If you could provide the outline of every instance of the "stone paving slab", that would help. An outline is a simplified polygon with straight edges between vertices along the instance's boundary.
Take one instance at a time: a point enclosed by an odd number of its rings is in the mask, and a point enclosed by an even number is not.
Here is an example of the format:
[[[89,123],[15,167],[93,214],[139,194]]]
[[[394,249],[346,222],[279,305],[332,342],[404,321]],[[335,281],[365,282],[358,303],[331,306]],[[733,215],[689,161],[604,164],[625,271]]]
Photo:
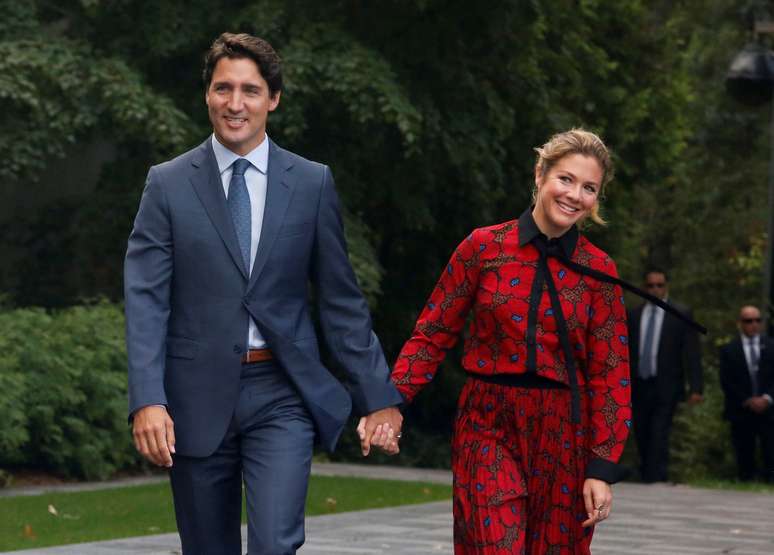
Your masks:
[[[614,487],[614,514],[606,523],[597,528],[592,546],[593,555],[702,555],[711,554],[750,555],[774,555],[774,494],[711,490],[661,484],[653,485],[622,483]],[[307,519],[307,542],[298,555],[391,555],[452,554],[451,501],[313,517]],[[85,544],[12,552],[20,555],[180,555],[179,540],[176,533]],[[343,474],[347,471],[370,477],[381,477],[387,470],[371,465],[315,468],[315,473]],[[389,478],[442,481],[450,479],[447,471],[431,471],[424,479],[411,474],[411,469],[389,468],[397,472]]]
[[[684,555],[699,554],[774,555],[774,494],[764,494],[691,488],[683,486],[631,484],[625,483],[615,486],[614,516],[596,529],[592,549],[593,555]],[[452,532],[450,502],[442,502],[424,505],[311,518],[307,527],[309,542],[299,553],[305,555],[325,555],[335,553],[361,553],[365,555],[453,553],[450,539]],[[341,551],[346,547],[354,550]]]

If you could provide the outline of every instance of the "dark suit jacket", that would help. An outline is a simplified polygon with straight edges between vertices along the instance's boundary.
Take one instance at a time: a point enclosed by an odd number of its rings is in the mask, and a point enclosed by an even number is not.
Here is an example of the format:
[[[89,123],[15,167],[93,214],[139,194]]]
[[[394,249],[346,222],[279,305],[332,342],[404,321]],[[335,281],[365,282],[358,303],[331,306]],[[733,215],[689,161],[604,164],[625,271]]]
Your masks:
[[[687,373],[690,393],[703,393],[703,381],[700,346],[697,332],[683,321],[669,313],[665,313],[660,336],[657,360],[657,387],[660,394],[666,397],[673,395],[679,400],[685,399],[685,377]],[[628,316],[631,373],[634,389],[639,381],[639,349],[640,323],[644,306],[643,304],[629,311]],[[670,300],[669,304],[691,317],[691,312],[689,308]]]
[[[725,395],[723,416],[728,420],[735,420],[753,413],[742,407],[742,403],[752,396],[752,384],[740,336],[737,335],[734,339],[719,349],[719,360],[720,382]],[[768,337],[760,336],[760,357],[758,375],[759,394],[767,393],[774,398],[774,339]],[[774,411],[770,408],[766,413],[774,416]]]
[[[129,370],[129,412],[153,403],[166,405],[175,424],[177,454],[206,457],[217,448],[225,434],[238,398],[242,354],[246,349],[248,318],[252,316],[278,361],[300,393],[314,421],[322,446],[332,451],[354,404],[362,414],[403,401],[391,382],[380,344],[372,329],[370,315],[348,259],[336,192],[329,167],[306,160],[270,142],[265,210],[260,241],[251,275],[244,265],[209,137],[202,145],[170,161],[151,167],[128,246],[125,262],[125,292]],[[310,314],[309,283],[315,285],[321,329],[332,355],[349,376],[351,395],[320,362],[317,338]]]

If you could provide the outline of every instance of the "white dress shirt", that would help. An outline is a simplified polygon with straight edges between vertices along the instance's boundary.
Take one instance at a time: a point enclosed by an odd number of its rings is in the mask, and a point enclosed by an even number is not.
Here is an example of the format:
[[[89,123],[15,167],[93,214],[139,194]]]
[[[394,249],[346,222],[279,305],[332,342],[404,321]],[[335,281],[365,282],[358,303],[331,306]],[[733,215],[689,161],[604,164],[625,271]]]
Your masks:
[[[760,354],[760,339],[759,335],[752,336],[752,337],[741,334],[742,345],[747,365],[748,372],[750,376],[751,384],[753,384],[753,395],[757,396],[759,393],[758,371]]]
[[[653,304],[648,302],[643,309],[640,324],[639,339],[640,353],[640,361],[645,357],[650,357],[652,362],[651,368],[655,369],[656,373],[658,372],[657,362],[661,332],[665,311],[659,307]],[[651,318],[655,318],[654,323],[652,346],[650,353],[645,353],[644,348],[645,338],[647,327]]]
[[[757,384],[759,391],[753,394],[760,394],[760,383],[758,379],[759,363],[761,354],[760,339],[760,335],[756,335],[751,337],[741,334],[741,340],[749,374],[751,379],[751,383]],[[769,394],[764,392],[761,396],[765,398],[770,404],[774,403],[774,399]]]
[[[743,334],[741,336],[745,358],[747,363],[748,370],[751,375],[757,375],[758,367],[758,363],[760,355],[760,337],[757,335],[750,337]]]
[[[212,144],[225,195],[228,199],[229,187],[233,171],[233,163],[240,158],[246,158],[251,164],[244,174],[250,200],[251,218],[250,271],[251,273],[260,239],[267,192],[267,177],[269,146],[267,135],[260,145],[245,155],[241,156],[233,152],[220,143],[213,133]],[[266,347],[266,342],[260,333],[252,318],[249,318],[247,341],[248,349],[257,349]]]

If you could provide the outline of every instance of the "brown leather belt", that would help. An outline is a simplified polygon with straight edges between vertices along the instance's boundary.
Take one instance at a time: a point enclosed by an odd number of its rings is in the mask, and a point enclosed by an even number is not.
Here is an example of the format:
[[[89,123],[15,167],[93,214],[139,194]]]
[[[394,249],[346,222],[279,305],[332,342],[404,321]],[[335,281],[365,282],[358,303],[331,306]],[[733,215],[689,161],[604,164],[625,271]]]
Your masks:
[[[262,362],[269,361],[273,359],[273,355],[270,349],[266,348],[260,349],[250,349],[243,355],[241,360],[243,364]]]

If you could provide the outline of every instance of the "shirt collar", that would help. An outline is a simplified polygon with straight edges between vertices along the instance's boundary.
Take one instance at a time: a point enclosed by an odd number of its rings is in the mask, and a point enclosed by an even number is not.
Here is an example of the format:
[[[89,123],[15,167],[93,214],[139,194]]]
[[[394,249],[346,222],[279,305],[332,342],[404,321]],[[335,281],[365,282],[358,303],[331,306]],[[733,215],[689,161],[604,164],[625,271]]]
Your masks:
[[[757,343],[759,339],[759,335],[749,336],[748,336],[743,333],[739,334],[741,335],[743,343],[747,343],[753,345]]]
[[[248,160],[252,166],[265,175],[267,173],[269,146],[269,140],[267,134],[261,144],[245,155],[241,156],[230,150],[218,141],[214,134],[212,136],[212,145],[218,167],[219,173],[223,173],[228,168],[239,158],[244,158]]]
[[[664,313],[664,310],[655,304],[650,302],[651,301],[646,301],[646,305],[652,308],[650,309],[653,310],[659,310]],[[669,303],[668,296],[666,296],[662,299],[661,300],[665,303]]]
[[[531,242],[537,237],[541,235],[545,236],[539,229],[532,214],[533,207],[531,206],[523,212],[519,219],[518,231],[519,245],[522,247]],[[579,236],[578,228],[574,225],[556,240],[567,258],[571,258],[575,250]]]

